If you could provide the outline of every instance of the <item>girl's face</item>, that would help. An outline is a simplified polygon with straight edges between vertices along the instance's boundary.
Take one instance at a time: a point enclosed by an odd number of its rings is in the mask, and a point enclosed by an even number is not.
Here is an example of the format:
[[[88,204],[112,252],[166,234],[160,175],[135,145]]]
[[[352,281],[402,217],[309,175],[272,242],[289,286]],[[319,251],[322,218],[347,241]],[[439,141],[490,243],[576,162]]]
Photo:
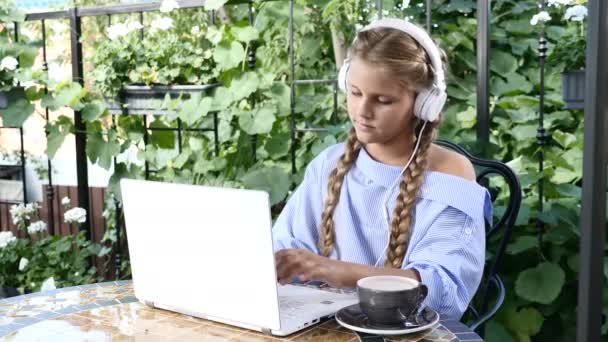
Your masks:
[[[384,69],[357,58],[351,61],[347,82],[347,105],[350,118],[357,134],[358,140],[364,144],[378,144],[385,145],[398,141],[402,141],[413,135],[413,109],[415,98],[415,92],[402,86],[395,76]]]

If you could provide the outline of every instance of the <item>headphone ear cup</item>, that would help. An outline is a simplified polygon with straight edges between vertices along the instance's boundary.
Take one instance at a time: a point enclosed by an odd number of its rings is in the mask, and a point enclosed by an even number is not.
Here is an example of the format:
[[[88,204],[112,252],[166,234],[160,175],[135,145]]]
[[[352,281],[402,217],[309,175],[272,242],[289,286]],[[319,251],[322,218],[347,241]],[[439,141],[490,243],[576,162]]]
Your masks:
[[[447,94],[436,86],[432,86],[431,88],[420,91],[416,98],[414,108],[414,114],[419,118],[425,121],[433,122],[437,120],[447,100]]]
[[[350,67],[350,64],[348,60],[345,60],[339,71],[338,76],[338,88],[344,92],[348,91],[347,90],[347,77],[348,71]]]

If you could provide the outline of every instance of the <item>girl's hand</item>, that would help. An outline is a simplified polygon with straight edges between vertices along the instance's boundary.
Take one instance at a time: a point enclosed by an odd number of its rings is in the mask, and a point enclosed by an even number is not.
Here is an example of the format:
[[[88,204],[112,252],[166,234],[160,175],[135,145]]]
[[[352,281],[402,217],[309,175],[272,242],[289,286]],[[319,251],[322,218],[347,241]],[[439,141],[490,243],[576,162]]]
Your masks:
[[[286,249],[275,252],[275,260],[277,271],[278,282],[283,285],[291,282],[294,277],[298,277],[301,282],[312,280],[325,282],[332,287],[345,287],[342,275],[344,274],[348,264],[317,255],[307,250],[301,249]]]

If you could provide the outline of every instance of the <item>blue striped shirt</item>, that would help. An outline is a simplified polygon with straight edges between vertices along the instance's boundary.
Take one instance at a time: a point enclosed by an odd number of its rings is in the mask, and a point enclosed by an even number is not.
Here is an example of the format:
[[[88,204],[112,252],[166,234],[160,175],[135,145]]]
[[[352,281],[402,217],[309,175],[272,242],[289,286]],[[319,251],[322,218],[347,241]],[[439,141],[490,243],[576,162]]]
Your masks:
[[[425,303],[446,318],[459,320],[479,286],[484,267],[485,253],[485,218],[491,223],[492,205],[487,190],[476,183],[463,178],[435,171],[427,171],[415,208],[413,229],[402,269],[415,269],[419,272],[422,282],[428,286],[429,292]],[[331,258],[343,261],[375,266],[384,266],[389,225],[382,212],[387,192],[401,172],[402,167],[383,164],[373,160],[365,150],[361,149],[356,161],[345,177],[341,190],[340,198],[334,213],[335,231],[335,243]],[[273,226],[274,251],[289,248],[305,249],[320,255],[317,245],[321,216],[326,195],[328,178],[344,151],[344,143],[331,146],[314,158],[306,169],[303,181],[291,196]],[[394,186],[389,195],[386,209],[391,217],[398,192],[398,186]]]

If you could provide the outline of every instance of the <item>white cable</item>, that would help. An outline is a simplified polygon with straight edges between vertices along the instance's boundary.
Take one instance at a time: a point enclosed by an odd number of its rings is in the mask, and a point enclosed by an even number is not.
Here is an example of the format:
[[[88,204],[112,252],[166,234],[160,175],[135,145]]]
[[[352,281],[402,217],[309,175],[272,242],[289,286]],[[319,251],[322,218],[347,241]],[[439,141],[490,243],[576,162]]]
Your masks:
[[[390,240],[391,229],[390,225],[388,204],[389,196],[392,192],[393,188],[397,185],[402,178],[403,173],[405,172],[410,165],[418,151],[421,140],[421,138],[427,123],[425,120],[418,135],[415,147],[409,159],[400,173],[396,178],[392,184],[387,190],[384,198],[382,210],[384,215],[385,220],[388,226],[387,232],[388,236],[387,245],[384,250],[380,255],[380,256],[373,267],[377,267],[380,260],[385,256]]]

